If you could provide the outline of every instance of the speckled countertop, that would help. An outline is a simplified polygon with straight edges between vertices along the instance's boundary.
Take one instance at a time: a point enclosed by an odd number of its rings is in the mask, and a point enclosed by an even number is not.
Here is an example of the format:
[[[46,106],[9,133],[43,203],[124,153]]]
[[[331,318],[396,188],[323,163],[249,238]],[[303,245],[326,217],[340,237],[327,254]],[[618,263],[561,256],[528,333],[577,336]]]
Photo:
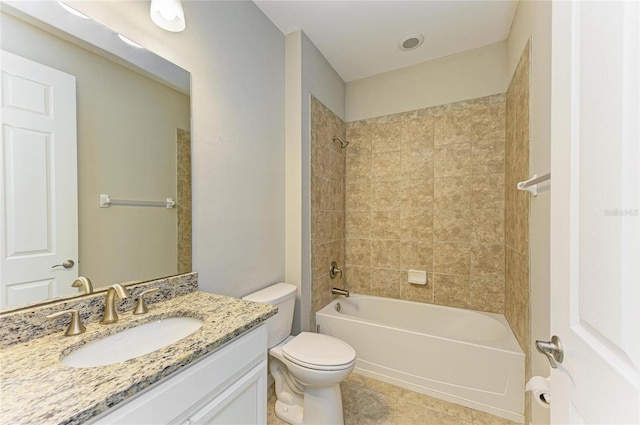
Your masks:
[[[91,323],[84,334],[72,337],[64,337],[64,331],[0,350],[0,424],[80,424],[131,396],[257,326],[277,311],[275,307],[202,292],[195,292],[149,306],[149,314],[134,317],[131,312],[121,313],[119,322],[109,325]],[[204,325],[194,333],[171,345],[143,356],[116,364],[92,368],[73,368],[65,366],[60,362],[60,358],[89,342],[137,325],[165,318],[186,316],[203,320]]]

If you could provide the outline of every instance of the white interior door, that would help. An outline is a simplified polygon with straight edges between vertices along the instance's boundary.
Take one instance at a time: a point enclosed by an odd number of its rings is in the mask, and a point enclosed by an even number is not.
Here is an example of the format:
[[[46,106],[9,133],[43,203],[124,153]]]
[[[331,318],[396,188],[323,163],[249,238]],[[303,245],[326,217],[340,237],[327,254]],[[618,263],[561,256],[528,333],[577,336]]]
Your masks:
[[[551,332],[559,336],[564,346],[564,360],[551,374],[551,421],[555,424],[640,424],[640,104],[640,3],[636,1],[620,2],[553,2],[552,63],[551,318]]]
[[[1,51],[2,82],[0,96],[2,101],[1,120],[2,124],[0,158],[0,185],[2,192],[0,199],[0,255],[0,308],[12,306],[77,292],[70,284],[78,276],[77,183],[76,113],[75,77],[8,52]]]

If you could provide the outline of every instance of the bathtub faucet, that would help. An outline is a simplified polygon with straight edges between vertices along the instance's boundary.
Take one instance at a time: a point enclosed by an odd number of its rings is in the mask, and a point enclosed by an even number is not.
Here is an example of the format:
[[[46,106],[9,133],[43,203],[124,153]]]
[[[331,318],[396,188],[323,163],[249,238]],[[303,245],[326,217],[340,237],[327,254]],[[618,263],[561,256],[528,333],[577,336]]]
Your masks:
[[[344,295],[345,297],[349,297],[350,295],[349,291],[343,289],[337,288],[332,288],[331,293],[335,295]]]

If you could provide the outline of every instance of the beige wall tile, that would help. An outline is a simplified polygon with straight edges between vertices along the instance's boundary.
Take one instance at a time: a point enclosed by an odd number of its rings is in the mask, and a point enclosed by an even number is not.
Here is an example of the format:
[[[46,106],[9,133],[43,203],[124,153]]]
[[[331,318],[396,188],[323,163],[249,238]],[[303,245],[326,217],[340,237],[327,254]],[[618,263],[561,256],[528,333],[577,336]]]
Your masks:
[[[459,242],[470,242],[471,238],[471,211],[467,210],[448,210],[434,209],[433,232],[434,241]]]
[[[529,209],[530,195],[515,189],[516,182],[529,178],[529,115],[529,45],[526,46],[507,92],[506,113],[505,181],[505,303],[504,312],[524,352],[529,353],[529,270],[528,257]]]
[[[371,264],[376,267],[400,269],[400,267],[402,242],[398,240],[374,240],[371,241]]]
[[[371,212],[367,211],[346,211],[345,228],[346,238],[351,238],[366,239],[371,237]]]
[[[192,190],[191,167],[191,131],[183,130],[178,128],[176,133],[177,151],[177,188],[176,196],[177,206],[176,210],[177,216],[178,241],[177,239],[178,269],[178,274],[189,273],[192,269]]]
[[[337,152],[329,149],[329,169],[328,178],[333,181],[341,182],[344,180],[345,172],[345,157],[344,150]]]
[[[402,210],[401,213],[400,230],[399,235],[402,240],[420,240],[431,241],[433,238],[433,212],[430,210]]]
[[[528,250],[529,235],[528,231],[529,227],[529,216],[530,196],[527,192],[519,191],[515,193],[514,202],[514,216],[515,220],[513,226],[510,230],[513,232],[512,247],[519,252],[524,253]]]
[[[401,225],[401,211],[373,211],[371,214],[371,237],[375,239],[400,239]]]
[[[469,110],[463,110],[459,111],[453,111],[434,116],[434,146],[458,143],[466,143],[470,141],[471,114]]]
[[[433,270],[433,243],[430,241],[402,241],[400,262],[400,267],[404,269],[409,269],[429,271],[429,272]]]
[[[504,276],[505,264],[505,252],[504,245],[481,245],[475,244],[471,246],[471,276],[475,277],[490,276]]]
[[[327,182],[328,188],[327,193],[329,198],[325,200],[327,209],[335,210],[339,210],[341,211],[345,209],[345,188],[344,181],[334,180],[330,180]],[[344,177],[344,173],[342,173],[342,177]]]
[[[475,140],[471,142],[472,149],[489,149],[494,151],[499,152],[505,153],[506,145],[506,135],[499,138],[491,139]]]
[[[371,176],[374,181],[394,181],[401,180],[400,165],[401,167],[401,151],[394,152],[372,153],[371,170]]]
[[[346,180],[350,183],[365,183],[371,181],[371,173],[372,163],[371,154],[366,155],[347,155],[346,160]]]
[[[471,169],[471,146],[468,142],[461,144],[453,144],[442,146],[436,146],[434,149],[434,177],[443,177],[466,176],[470,175]]]
[[[503,208],[505,200],[504,181],[505,178],[503,174],[493,174],[495,175],[481,176],[474,176],[472,180],[473,186],[471,192],[471,208],[478,209]]]
[[[529,262],[528,255],[517,252],[508,246],[505,251],[506,259],[506,269],[505,274],[508,279],[509,284],[516,294],[524,295],[529,293]]]
[[[427,179],[415,179],[403,180],[401,183],[400,198],[401,196],[401,209],[406,210],[418,210],[433,209],[433,178]]]
[[[477,209],[471,210],[471,241],[476,243],[491,244],[504,244],[504,228],[505,224],[504,217],[504,210],[501,208],[497,208],[493,209]]]
[[[371,210],[371,183],[358,183],[356,184],[346,184],[345,203],[345,207],[347,211],[354,211],[358,210],[363,211]]]
[[[459,276],[436,274],[434,276],[434,302],[437,304],[455,307],[464,308],[469,308],[470,288],[469,276]]]
[[[493,104],[473,107],[471,111],[471,141],[491,139],[503,138],[505,133],[505,103],[497,103]]]
[[[367,239],[346,239],[345,263],[348,265],[369,266],[371,263],[371,240]]]
[[[383,124],[379,124],[374,127],[377,130],[373,132],[372,143],[372,152],[377,153],[395,151],[400,151],[402,148],[402,140],[401,125],[397,122],[388,122]]]
[[[381,269],[375,269],[371,275],[371,295],[394,298],[400,298],[400,283],[401,273],[399,270]]]
[[[406,282],[406,278],[400,285],[400,298],[404,300],[427,303],[433,303],[434,296],[433,293],[432,274],[428,278],[428,285],[417,285],[411,284]]]
[[[400,171],[403,179],[419,179],[430,178],[434,175],[433,162],[433,148],[415,148],[402,151],[401,158],[401,169]]]
[[[349,140],[349,147],[345,149],[346,157],[346,173],[349,183],[353,183],[365,181],[369,181],[371,177],[371,155],[372,151],[371,144],[371,139],[367,137],[367,134],[364,129],[354,129],[347,132],[347,140]]]
[[[312,256],[311,260],[312,264],[312,277],[316,277],[326,272],[326,264],[330,264],[332,255],[331,250],[331,243],[324,243],[322,244],[316,244],[312,246]]]
[[[371,293],[417,301],[475,308],[487,311],[501,311],[504,307],[504,290],[496,290],[496,282],[504,282],[504,263],[501,272],[496,259],[492,263],[483,249],[475,245],[497,246],[505,244],[505,155],[505,138],[506,104],[504,96],[494,101],[482,98],[408,113],[375,118],[348,124],[347,137],[351,143],[346,152],[346,188],[343,196],[347,212],[345,224],[346,234],[345,258],[353,284],[366,287]],[[424,287],[410,285],[405,281],[408,268],[423,270],[442,276],[439,294],[435,283],[438,278],[430,275],[430,284]],[[337,205],[333,198],[340,198],[340,192],[329,184],[327,191],[329,200],[318,198],[332,209]],[[339,168],[341,159],[336,156],[329,168]],[[473,287],[470,283],[472,270],[482,275],[473,277]],[[513,175],[519,164],[514,164],[509,169]],[[474,244],[473,257],[471,240]]]
[[[446,177],[442,178],[434,178],[434,208],[439,209],[469,209],[471,202],[471,190],[470,183],[472,180],[468,177]]]
[[[470,253],[471,247],[469,243],[450,243],[434,242],[433,247],[433,265],[434,273],[453,275],[470,275]]]
[[[370,144],[371,149],[372,147],[374,137],[375,138],[378,131],[378,124],[376,123],[370,123],[366,125],[365,125],[360,128],[361,134],[362,139]]]
[[[314,174],[311,181],[311,198],[312,208],[319,210],[329,210],[331,205],[330,194],[330,190],[331,186],[330,181],[326,178],[320,177]]]
[[[313,97],[311,103],[312,126],[311,131],[311,220],[311,264],[312,268],[311,291],[311,305],[312,313],[308,323],[313,324],[316,311],[328,303],[333,297],[330,291],[331,285],[344,286],[343,278],[329,282],[328,268],[331,261],[336,261],[340,267],[344,268],[345,249],[344,244],[346,224],[345,219],[345,157],[348,153],[333,142],[333,136],[346,137],[346,127],[344,122]],[[361,162],[359,166],[354,166],[351,172],[359,179],[368,180],[367,172],[370,176],[370,143],[362,140],[362,130],[352,133],[355,137],[355,149],[351,149],[351,157]],[[351,218],[350,228],[355,231],[369,232],[368,212],[365,213]]]
[[[470,297],[470,308],[482,311],[497,313],[503,313],[504,309],[504,295],[505,289],[504,278],[498,277],[475,277],[471,276]]]
[[[530,335],[528,322],[529,314],[529,300],[528,296],[521,296],[521,294],[516,294],[508,285],[505,291],[505,316],[509,323],[519,343],[521,348],[524,352],[528,352]]]
[[[404,121],[401,128],[402,140],[402,149],[404,150],[424,148],[433,146],[434,122],[433,117],[428,116]]]
[[[346,266],[346,285],[348,290],[352,292],[363,294],[371,294],[371,269],[368,267],[364,267]]]
[[[315,220],[313,221],[312,236],[313,241],[312,244],[320,244],[325,243],[331,240],[332,226],[331,215],[332,211],[324,211],[320,210],[315,212]]]
[[[312,147],[312,173],[319,177],[329,178],[332,172],[331,167],[331,153],[329,149],[323,146],[317,144]]]
[[[346,133],[346,137],[349,142],[348,150],[346,148],[346,158],[353,157],[371,156],[372,148],[371,136],[366,128],[347,129]]]
[[[341,240],[345,238],[345,214],[344,210],[333,210],[329,212],[330,214],[330,223],[331,227],[330,240]]]
[[[472,146],[471,151],[471,175],[479,175],[502,174],[505,172],[505,153],[504,148],[500,149],[491,147],[480,147]]]
[[[371,187],[371,196],[372,200],[371,205],[371,210],[400,210],[402,198],[400,195],[401,193],[402,181],[394,181],[392,182],[374,182]]]

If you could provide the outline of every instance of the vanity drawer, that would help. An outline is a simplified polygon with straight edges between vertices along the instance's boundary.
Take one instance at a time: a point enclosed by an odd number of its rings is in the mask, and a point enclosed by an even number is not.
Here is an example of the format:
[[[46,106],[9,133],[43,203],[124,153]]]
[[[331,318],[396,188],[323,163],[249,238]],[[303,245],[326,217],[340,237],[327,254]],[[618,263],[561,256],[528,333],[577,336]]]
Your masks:
[[[129,400],[104,412],[89,423],[105,425],[128,424],[165,424],[182,423],[203,407],[210,404],[213,400],[251,371],[253,375],[257,369],[261,375],[255,378],[266,383],[267,341],[266,326],[261,326],[240,337],[193,364],[160,381]],[[259,397],[265,399],[258,404],[266,407],[266,387]]]

